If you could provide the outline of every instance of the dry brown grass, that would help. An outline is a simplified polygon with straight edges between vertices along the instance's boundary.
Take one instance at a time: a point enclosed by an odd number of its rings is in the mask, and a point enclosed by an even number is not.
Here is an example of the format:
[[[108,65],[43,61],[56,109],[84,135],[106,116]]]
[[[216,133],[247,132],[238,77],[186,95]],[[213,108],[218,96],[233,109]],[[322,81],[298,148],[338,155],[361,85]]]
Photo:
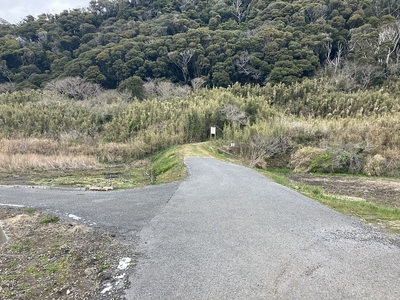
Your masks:
[[[92,169],[98,167],[99,163],[95,157],[84,155],[73,156],[67,155],[53,155],[31,154],[0,154],[0,170],[30,170],[34,169],[45,170],[73,170]]]
[[[130,157],[135,157],[139,154],[144,155],[148,149],[148,145],[141,141],[129,143],[109,143],[101,144],[97,151],[103,155],[108,155],[109,160],[113,161],[114,160],[118,160]]]
[[[318,148],[309,147],[305,147],[300,149],[293,154],[290,162],[293,167],[295,172],[309,172],[314,159],[323,153],[323,150]]]
[[[34,169],[43,170],[60,170],[67,169],[71,170],[92,169],[100,166],[95,156],[83,153],[85,148],[82,148],[77,151],[73,151],[73,147],[69,147],[59,141],[49,139],[27,138],[22,139],[0,139],[0,170],[30,170]]]
[[[366,175],[373,176],[389,175],[392,176],[400,176],[400,153],[399,149],[387,149],[379,154],[372,155],[367,157],[366,162],[364,168],[364,172]]]
[[[35,169],[44,170],[76,170],[91,169],[99,167],[103,163],[118,163],[130,161],[140,158],[151,152],[151,146],[143,141],[138,140],[127,143],[105,143],[98,140],[87,140],[82,143],[72,143],[68,139],[61,140],[41,139],[37,138],[7,139],[0,139],[0,170],[31,170]]]
[[[33,154],[50,155],[54,155],[60,153],[61,148],[61,144],[54,140],[47,139],[41,138],[42,139],[36,138],[12,139],[4,139],[4,138],[0,140],[0,153],[7,154]]]

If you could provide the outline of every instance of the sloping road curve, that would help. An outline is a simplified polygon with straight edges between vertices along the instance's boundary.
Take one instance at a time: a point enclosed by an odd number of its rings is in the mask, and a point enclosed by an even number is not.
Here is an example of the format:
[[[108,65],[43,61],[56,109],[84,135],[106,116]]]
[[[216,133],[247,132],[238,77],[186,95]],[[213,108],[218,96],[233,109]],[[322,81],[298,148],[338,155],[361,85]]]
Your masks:
[[[189,178],[184,182],[109,193],[53,189],[46,190],[4,187],[0,188],[0,203],[28,205],[57,212],[64,215],[72,214],[82,217],[84,221],[107,229],[134,242],[136,250],[141,253],[131,280],[131,287],[127,292],[127,299],[350,299],[400,299],[400,241],[398,236],[390,236],[365,226],[353,218],[345,216],[275,183],[247,168],[207,158],[189,158],[187,162],[189,169]]]

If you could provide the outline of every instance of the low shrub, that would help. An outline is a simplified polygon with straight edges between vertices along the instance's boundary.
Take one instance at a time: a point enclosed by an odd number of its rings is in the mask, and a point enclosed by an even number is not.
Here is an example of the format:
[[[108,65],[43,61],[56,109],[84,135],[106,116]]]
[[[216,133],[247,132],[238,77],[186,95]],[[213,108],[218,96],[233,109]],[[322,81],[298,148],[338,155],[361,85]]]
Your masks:
[[[319,148],[311,147],[307,146],[298,150],[292,155],[290,163],[291,167],[293,168],[295,172],[310,172],[311,170],[311,166],[315,159],[323,154],[324,150]]]
[[[304,147],[295,152],[292,156],[290,164],[296,172],[305,172],[328,173],[358,173],[362,171],[364,163],[364,153],[354,148],[346,149],[342,147],[329,147],[324,149],[312,147]]]
[[[367,157],[366,162],[364,168],[364,172],[366,175],[373,176],[380,176],[386,173],[386,167],[387,163],[386,158],[379,154],[375,154],[377,155]]]

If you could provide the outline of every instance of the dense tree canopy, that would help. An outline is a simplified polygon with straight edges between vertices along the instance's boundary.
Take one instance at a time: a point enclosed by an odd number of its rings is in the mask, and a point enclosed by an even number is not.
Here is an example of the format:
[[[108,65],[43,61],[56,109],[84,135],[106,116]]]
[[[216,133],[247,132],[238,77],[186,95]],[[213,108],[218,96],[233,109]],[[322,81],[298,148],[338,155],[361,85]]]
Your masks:
[[[137,80],[161,79],[188,85],[194,78],[203,78],[208,86],[228,86],[235,82],[259,84],[297,81],[301,78],[314,76],[319,70],[335,76],[343,88],[366,87],[379,84],[399,76],[400,72],[400,2],[393,0],[170,0],[92,0],[88,8],[65,11],[56,15],[41,14],[37,17],[27,16],[21,23],[14,25],[0,20],[0,84],[13,83],[18,89],[44,87],[47,83],[59,78],[82,76],[89,82],[100,84],[105,88],[115,88],[131,77]]]

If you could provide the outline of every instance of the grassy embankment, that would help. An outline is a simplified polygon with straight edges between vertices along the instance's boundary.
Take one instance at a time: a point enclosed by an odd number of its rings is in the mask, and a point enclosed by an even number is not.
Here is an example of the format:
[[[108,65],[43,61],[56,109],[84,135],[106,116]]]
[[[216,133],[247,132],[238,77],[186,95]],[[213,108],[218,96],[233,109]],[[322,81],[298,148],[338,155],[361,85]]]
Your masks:
[[[285,173],[278,170],[272,170],[268,171],[262,171],[263,174],[280,184],[284,185],[297,191],[306,196],[332,208],[344,214],[359,218],[370,224],[375,224],[385,228],[390,232],[400,234],[400,210],[393,207],[387,207],[373,202],[357,201],[349,200],[348,197],[344,197],[339,195],[327,194],[322,188],[292,181],[285,176]]]

